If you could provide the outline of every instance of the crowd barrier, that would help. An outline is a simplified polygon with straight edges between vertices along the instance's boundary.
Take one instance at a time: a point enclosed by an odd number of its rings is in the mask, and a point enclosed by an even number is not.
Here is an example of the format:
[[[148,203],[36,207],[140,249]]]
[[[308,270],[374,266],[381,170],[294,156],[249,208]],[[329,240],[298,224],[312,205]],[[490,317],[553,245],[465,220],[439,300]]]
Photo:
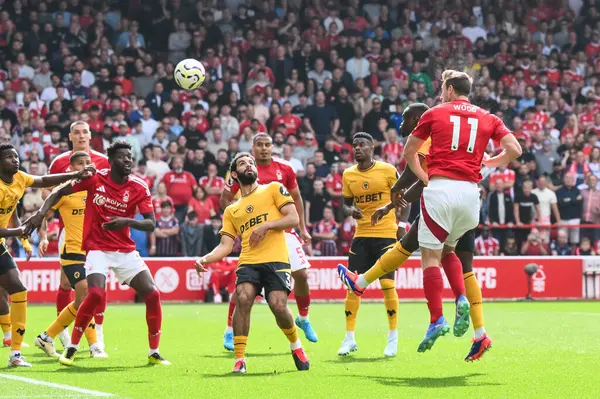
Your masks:
[[[529,294],[533,299],[600,299],[600,257],[476,257],[474,261],[474,271],[481,285],[484,297],[488,300],[512,300],[524,298]],[[207,275],[198,275],[193,266],[194,258],[178,258],[148,258],[146,261],[164,301],[202,301],[208,286]],[[59,265],[57,259],[46,259],[18,260],[22,279],[28,290],[29,303],[54,303],[60,280]],[[315,257],[310,259],[312,266],[308,271],[312,299],[316,301],[329,301],[342,300],[345,296],[345,291],[336,273],[337,263],[347,264],[347,257]],[[396,286],[401,300],[419,300],[423,299],[422,284],[422,272],[418,257],[412,257],[396,273]],[[120,285],[115,275],[111,273],[107,282],[109,302],[134,302],[135,292],[127,286]],[[365,291],[364,299],[381,299],[381,292],[377,281]],[[525,265],[537,264],[537,271],[530,278],[524,271]],[[450,300],[453,296],[446,279],[444,297]]]

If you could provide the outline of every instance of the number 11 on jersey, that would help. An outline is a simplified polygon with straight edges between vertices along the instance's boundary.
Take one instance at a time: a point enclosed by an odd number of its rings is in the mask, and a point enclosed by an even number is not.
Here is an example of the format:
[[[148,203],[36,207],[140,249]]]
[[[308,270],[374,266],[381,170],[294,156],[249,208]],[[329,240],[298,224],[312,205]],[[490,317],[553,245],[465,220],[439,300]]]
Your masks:
[[[455,151],[458,150],[461,130],[461,117],[456,115],[450,115],[450,121],[453,125],[453,132],[452,137],[451,150]],[[470,126],[469,139],[466,151],[473,154],[477,133],[479,120],[476,118],[468,118],[467,121],[468,125]]]

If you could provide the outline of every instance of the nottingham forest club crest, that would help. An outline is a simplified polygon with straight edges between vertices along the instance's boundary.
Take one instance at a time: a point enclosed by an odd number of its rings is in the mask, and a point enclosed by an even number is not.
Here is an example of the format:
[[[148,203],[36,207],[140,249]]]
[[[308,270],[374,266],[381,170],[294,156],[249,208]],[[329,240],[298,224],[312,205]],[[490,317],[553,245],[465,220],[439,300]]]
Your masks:
[[[129,191],[125,191],[123,195],[123,202],[126,203],[129,201],[130,194]]]
[[[362,188],[365,190],[368,190],[369,188],[370,187],[368,182],[366,181],[362,184]]]
[[[277,180],[279,181],[283,180],[283,176],[281,170],[277,170],[276,175]]]

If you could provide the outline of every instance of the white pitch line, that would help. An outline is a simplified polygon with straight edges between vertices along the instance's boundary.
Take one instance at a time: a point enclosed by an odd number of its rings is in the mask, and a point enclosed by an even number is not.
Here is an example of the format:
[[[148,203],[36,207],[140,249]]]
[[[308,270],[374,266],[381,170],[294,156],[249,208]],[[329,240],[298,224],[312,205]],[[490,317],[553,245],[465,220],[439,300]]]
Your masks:
[[[104,392],[91,390],[67,385],[49,382],[34,379],[30,378],[22,377],[9,374],[0,374],[0,378],[6,378],[4,379],[19,381],[35,385],[38,385],[75,392],[92,396],[97,397],[111,397],[116,396],[112,394]]]

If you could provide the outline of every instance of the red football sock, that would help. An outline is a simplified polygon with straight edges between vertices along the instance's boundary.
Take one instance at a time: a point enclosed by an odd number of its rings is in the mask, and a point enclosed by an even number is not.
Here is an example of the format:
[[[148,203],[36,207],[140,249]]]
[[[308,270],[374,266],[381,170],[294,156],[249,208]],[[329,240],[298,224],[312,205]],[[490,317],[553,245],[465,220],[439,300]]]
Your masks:
[[[72,293],[72,289],[70,287],[68,290],[61,287],[59,287],[56,297],[56,304],[57,314],[60,314],[62,310],[66,308],[72,301],[71,297]]]
[[[72,333],[71,342],[74,345],[78,345],[84,332],[90,323],[94,315],[94,312],[97,306],[104,301],[104,297],[106,296],[106,291],[99,287],[89,287],[87,296],[81,304],[77,312],[75,323]]]
[[[447,278],[449,282],[454,295],[456,300],[461,295],[465,295],[465,291],[464,280],[462,270],[462,265],[459,259],[455,253],[451,252],[446,255],[442,260],[442,265]]]
[[[103,297],[103,301],[99,303],[95,310],[94,317],[95,324],[103,325],[104,318],[104,314],[107,306],[107,297],[106,293]]]
[[[149,345],[151,350],[156,350],[159,348],[162,320],[162,311],[159,291],[155,289],[155,290],[145,296],[146,310],[146,317],[148,328],[148,333]]]
[[[296,301],[300,316],[304,317],[308,316],[310,304],[310,295],[305,295],[307,296],[296,296]]]
[[[228,327],[232,327],[232,321],[233,315],[235,308],[236,304],[234,300],[230,298],[228,313],[227,325]]]
[[[430,323],[435,323],[443,314],[442,304],[443,286],[443,280],[440,268],[438,267],[428,267],[423,272],[423,285],[425,297],[428,302],[428,306],[430,313]]]

